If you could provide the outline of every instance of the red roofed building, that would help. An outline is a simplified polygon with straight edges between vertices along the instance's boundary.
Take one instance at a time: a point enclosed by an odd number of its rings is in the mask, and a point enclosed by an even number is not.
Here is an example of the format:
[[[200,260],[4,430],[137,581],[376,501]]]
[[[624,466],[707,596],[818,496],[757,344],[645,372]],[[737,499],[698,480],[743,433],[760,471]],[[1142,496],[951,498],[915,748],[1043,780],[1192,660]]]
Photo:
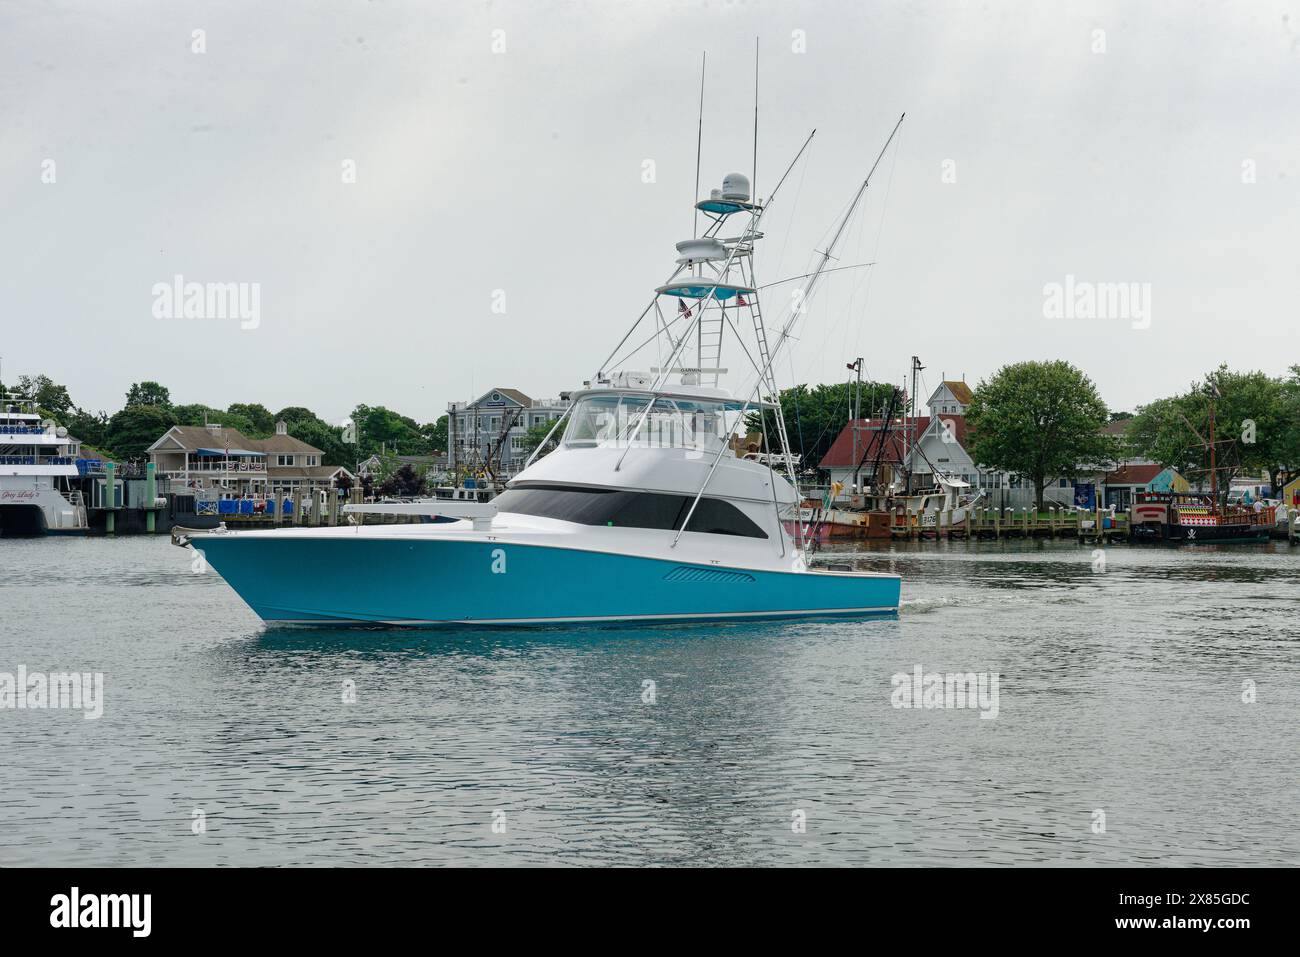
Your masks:
[[[881,464],[893,467],[879,479],[886,483],[899,479],[899,471],[912,473],[912,489],[934,486],[936,473],[963,480],[976,489],[1006,488],[1014,484],[1005,473],[981,471],[968,453],[969,432],[964,413],[974,397],[965,381],[944,380],[932,393],[927,402],[931,415],[894,420],[885,441]],[[864,483],[868,482],[880,445],[884,422],[879,419],[854,420],[846,425],[819,464],[833,482],[840,482],[851,492],[856,470]]]

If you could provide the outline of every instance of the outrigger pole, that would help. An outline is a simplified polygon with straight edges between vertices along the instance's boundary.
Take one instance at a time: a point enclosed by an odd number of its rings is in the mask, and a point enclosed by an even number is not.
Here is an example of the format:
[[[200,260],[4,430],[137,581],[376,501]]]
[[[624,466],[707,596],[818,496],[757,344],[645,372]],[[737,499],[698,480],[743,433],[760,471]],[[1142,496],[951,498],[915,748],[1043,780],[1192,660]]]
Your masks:
[[[705,73],[707,58],[707,51],[702,51],[700,94],[697,133],[697,147],[694,195],[692,199],[693,217],[692,237],[698,239],[698,209],[696,205],[699,199],[699,185],[702,149],[702,122],[704,99]]]

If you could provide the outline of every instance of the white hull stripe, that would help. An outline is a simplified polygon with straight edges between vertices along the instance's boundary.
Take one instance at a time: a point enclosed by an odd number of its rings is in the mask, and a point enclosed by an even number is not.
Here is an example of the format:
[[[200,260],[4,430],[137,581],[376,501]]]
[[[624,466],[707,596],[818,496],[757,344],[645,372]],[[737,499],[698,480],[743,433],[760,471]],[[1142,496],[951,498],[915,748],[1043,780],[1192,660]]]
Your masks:
[[[294,619],[265,619],[267,624],[322,625],[340,624],[403,625],[471,625],[534,624],[538,625],[584,623],[648,622],[690,620],[714,621],[735,618],[790,618],[841,615],[897,613],[897,606],[878,606],[878,607],[783,610],[625,616],[605,616],[545,618],[453,619],[411,619],[389,620],[332,618]]]

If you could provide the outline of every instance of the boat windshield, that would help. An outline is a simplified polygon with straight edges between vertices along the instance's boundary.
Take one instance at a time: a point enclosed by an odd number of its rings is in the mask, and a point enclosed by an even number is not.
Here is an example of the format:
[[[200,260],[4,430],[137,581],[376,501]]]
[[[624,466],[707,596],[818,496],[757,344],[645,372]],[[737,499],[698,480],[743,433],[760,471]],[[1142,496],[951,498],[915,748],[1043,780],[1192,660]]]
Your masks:
[[[625,446],[701,449],[716,449],[730,432],[727,422],[727,403],[701,399],[665,396],[655,397],[615,393],[607,395],[589,395],[578,400],[563,438],[566,447]]]

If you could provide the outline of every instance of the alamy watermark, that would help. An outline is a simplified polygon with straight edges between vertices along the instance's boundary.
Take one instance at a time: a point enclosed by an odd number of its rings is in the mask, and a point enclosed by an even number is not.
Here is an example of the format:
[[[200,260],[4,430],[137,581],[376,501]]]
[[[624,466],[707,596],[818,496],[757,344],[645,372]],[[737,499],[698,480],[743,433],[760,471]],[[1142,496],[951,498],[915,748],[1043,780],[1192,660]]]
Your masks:
[[[157,319],[238,319],[242,330],[253,330],[260,326],[260,283],[238,282],[216,283],[186,282],[181,274],[176,274],[170,283],[164,282],[155,283],[151,290],[153,297],[152,314]]]
[[[104,676],[102,672],[29,672],[25,665],[19,665],[16,673],[0,672],[0,709],[35,710],[53,709],[68,710],[81,710],[86,720],[99,719],[103,714],[104,702],[103,698]]]
[[[1130,320],[1133,329],[1149,329],[1151,324],[1151,284],[1134,282],[1107,282],[1101,283],[1077,280],[1073,274],[1067,274],[1064,283],[1050,282],[1043,286],[1043,316],[1048,319],[1115,319]]]
[[[997,718],[999,711],[999,672],[926,673],[922,665],[916,664],[911,674],[900,672],[891,677],[891,705],[897,709],[979,709],[981,719]]]

